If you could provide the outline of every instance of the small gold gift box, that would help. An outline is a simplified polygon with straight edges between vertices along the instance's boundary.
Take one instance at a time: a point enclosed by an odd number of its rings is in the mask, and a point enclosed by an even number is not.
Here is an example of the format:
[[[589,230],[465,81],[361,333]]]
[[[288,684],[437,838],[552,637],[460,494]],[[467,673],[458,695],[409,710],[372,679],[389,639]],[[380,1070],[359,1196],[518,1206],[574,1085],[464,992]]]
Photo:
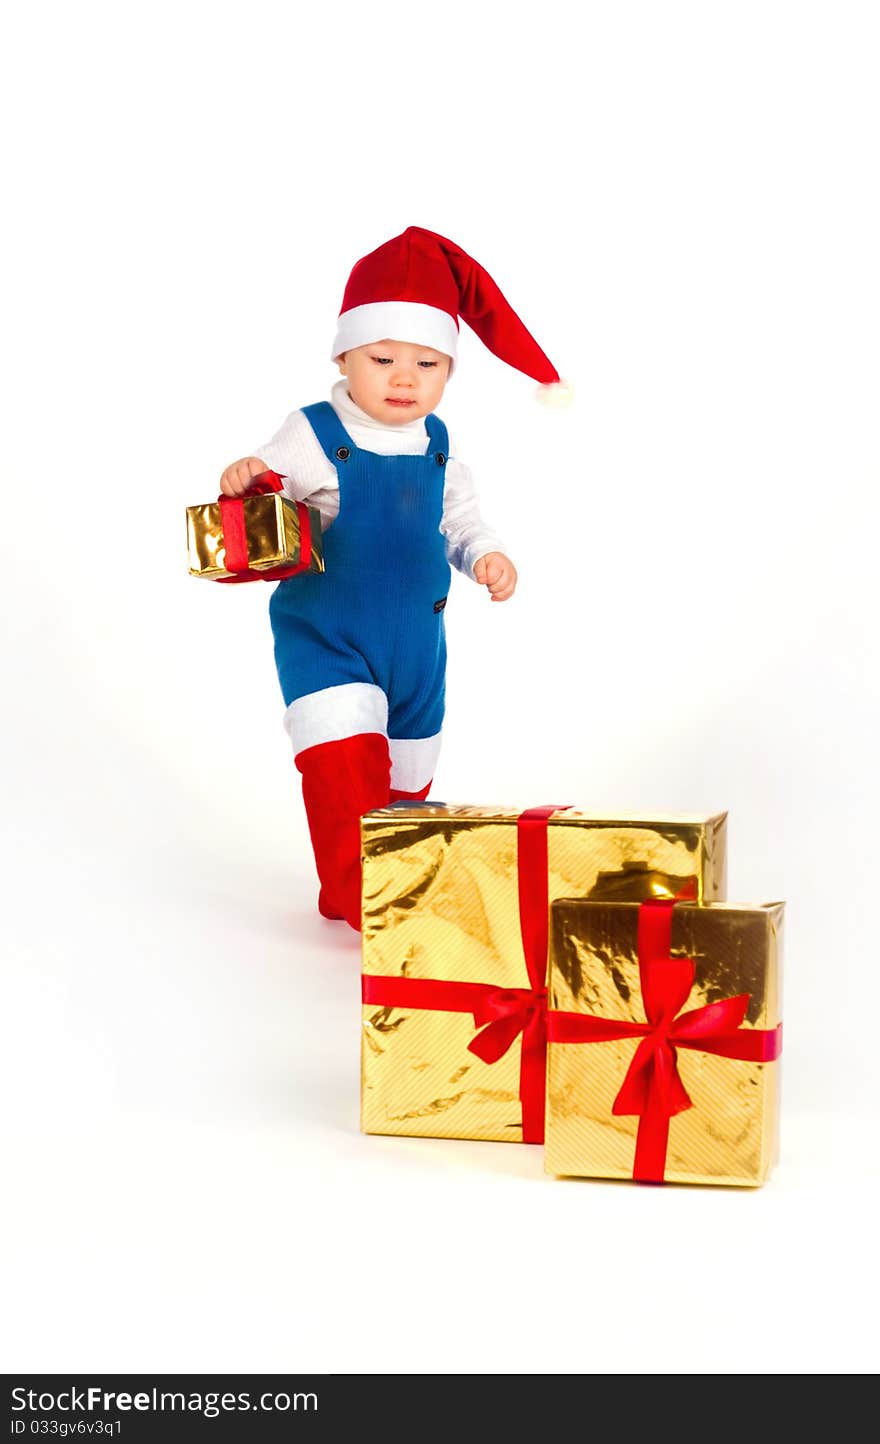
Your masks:
[[[553,903],[548,1007],[548,1061],[545,1169],[554,1174],[644,1181],[755,1186],[765,1181],[777,1153],[783,903],[758,906],[654,900],[642,904],[564,899]]]
[[[320,514],[317,509],[292,501],[275,491],[266,494],[249,494],[242,497],[186,507],[190,575],[219,581],[261,579],[270,580],[299,571],[324,572]],[[308,564],[302,564],[304,531],[307,537]],[[234,525],[234,538],[230,538],[230,520]]]
[[[564,895],[647,897],[673,895],[690,878],[702,899],[725,895],[726,815],[678,817],[598,816],[572,809],[459,806],[428,802],[398,804],[362,817],[363,935],[362,1130],[372,1133],[533,1142],[543,1139],[547,955],[550,902]]]

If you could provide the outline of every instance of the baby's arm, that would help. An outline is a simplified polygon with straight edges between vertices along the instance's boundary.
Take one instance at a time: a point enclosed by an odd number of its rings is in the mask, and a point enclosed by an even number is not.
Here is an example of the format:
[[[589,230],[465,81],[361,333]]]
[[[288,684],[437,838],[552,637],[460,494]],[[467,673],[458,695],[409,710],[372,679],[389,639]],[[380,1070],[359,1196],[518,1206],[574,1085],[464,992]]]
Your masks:
[[[258,454],[243,458],[227,467],[221,478],[221,490],[225,495],[236,496],[243,494],[256,476],[268,469],[283,477],[283,493],[292,500],[305,502],[320,509],[325,526],[338,512],[338,484],[335,470],[324,454],[303,411],[293,411],[270,440],[258,448]]]
[[[500,539],[482,519],[473,477],[468,467],[452,457],[446,467],[443,514],[441,528],[446,541],[447,557],[451,565],[489,589],[492,600],[503,601],[513,595],[517,581],[516,569],[505,553]]]

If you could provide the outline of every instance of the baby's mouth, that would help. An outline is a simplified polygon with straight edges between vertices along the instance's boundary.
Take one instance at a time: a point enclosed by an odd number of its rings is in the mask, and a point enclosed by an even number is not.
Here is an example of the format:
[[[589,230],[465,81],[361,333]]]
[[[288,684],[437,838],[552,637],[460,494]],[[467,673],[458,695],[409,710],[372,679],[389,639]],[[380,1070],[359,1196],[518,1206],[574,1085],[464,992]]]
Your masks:
[[[408,398],[386,397],[386,403],[396,406],[410,406],[415,404],[415,400],[412,398]]]

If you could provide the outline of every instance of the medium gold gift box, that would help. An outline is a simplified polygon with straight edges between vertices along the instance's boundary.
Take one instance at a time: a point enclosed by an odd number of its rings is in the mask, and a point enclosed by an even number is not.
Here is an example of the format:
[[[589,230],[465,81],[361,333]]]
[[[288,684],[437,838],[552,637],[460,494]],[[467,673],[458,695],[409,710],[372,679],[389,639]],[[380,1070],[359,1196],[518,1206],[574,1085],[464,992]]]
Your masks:
[[[242,549],[244,553],[232,570],[227,565],[228,538],[224,525],[225,498],[211,503],[186,507],[189,569],[191,575],[218,581],[250,579],[247,573],[267,574],[264,579],[272,581],[275,570],[290,568],[319,573],[324,571],[320,514],[318,510],[292,501],[273,490],[267,494],[253,494],[230,500],[234,508],[240,508],[243,525]],[[301,566],[303,525],[309,530],[309,560],[307,566]]]
[[[545,1169],[557,1175],[663,1182],[757,1186],[764,1182],[777,1155],[783,903],[750,906],[719,902],[703,906],[686,901],[635,903],[562,899],[552,906],[549,990]]]
[[[543,1136],[547,946],[550,901],[565,895],[641,898],[672,895],[691,877],[701,898],[724,897],[727,815],[648,817],[597,816],[570,808],[518,809],[406,802],[366,814],[361,823],[363,866],[363,945],[362,1128],[364,1132],[506,1141],[540,1141]]]

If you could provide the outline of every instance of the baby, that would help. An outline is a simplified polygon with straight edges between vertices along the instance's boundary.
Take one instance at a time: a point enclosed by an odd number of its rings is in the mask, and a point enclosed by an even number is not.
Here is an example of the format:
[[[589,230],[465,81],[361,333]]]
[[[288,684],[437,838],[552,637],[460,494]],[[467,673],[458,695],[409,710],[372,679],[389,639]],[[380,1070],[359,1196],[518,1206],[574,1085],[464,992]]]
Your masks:
[[[446,428],[434,412],[454,367],[460,314],[495,353],[548,387],[560,385],[558,374],[483,269],[449,240],[412,226],[357,263],[346,288],[332,355],[342,374],[330,400],[293,412],[269,443],[225,469],[220,486],[226,496],[241,496],[261,472],[272,470],[285,477],[285,495],[318,508],[322,517],[325,573],[304,573],[277,584],[270,601],[276,663],[320,881],[319,912],[360,929],[360,816],[392,801],[427,797],[438,756],[444,711],[446,651],[443,614],[453,565],[488,589],[492,601],[505,601],[515,593],[517,570],[481,517],[470,471],[451,454]]]

